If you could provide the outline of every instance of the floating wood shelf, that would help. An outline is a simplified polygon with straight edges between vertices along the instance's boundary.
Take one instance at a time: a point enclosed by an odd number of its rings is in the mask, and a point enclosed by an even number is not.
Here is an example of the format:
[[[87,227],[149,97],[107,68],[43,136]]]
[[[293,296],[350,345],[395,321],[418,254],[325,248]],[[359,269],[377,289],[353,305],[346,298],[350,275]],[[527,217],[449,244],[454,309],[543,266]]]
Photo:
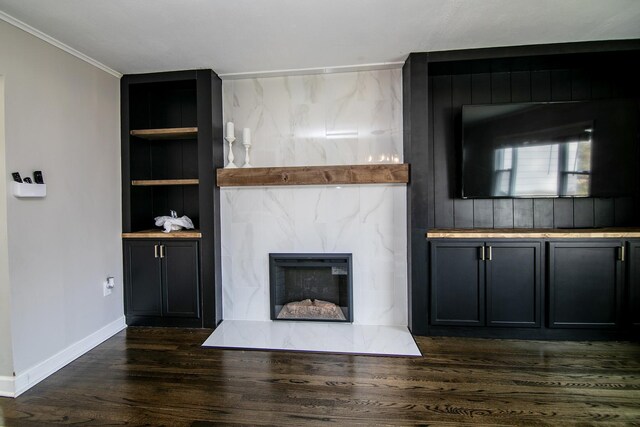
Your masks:
[[[134,232],[130,232],[122,233],[122,238],[141,239],[198,239],[202,237],[200,230],[185,230],[173,231],[169,233],[165,233],[160,229],[152,229],[150,230],[145,230]]]
[[[198,127],[185,127],[183,128],[168,128],[154,129],[132,130],[130,131],[130,135],[149,140],[178,139],[185,139],[197,137]]]
[[[561,229],[435,229],[429,230],[426,234],[426,238],[534,238],[538,239],[549,238],[636,238],[640,237],[640,228],[623,228],[611,227],[609,228]]]
[[[378,184],[382,183],[389,184],[406,184],[409,179],[409,164],[368,164],[366,165],[315,166],[291,167],[244,168],[230,169],[217,169],[217,186],[221,187],[230,186],[265,186],[288,185],[335,185],[358,184]]]
[[[180,185],[199,185],[199,179],[168,179],[166,180],[132,180],[130,185],[137,186],[157,186]]]

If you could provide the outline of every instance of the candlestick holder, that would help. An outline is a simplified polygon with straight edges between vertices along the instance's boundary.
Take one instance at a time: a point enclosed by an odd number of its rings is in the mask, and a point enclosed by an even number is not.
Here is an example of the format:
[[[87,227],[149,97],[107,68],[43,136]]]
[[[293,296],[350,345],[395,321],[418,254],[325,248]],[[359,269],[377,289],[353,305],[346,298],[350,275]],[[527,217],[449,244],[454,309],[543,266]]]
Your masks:
[[[250,157],[249,153],[251,145],[251,143],[249,142],[244,142],[243,145],[245,148],[245,162],[243,166],[243,168],[248,168],[252,167],[250,164]]]
[[[237,139],[234,137],[225,137],[225,139],[228,143],[229,145],[228,162],[225,168],[237,168],[237,167],[234,163],[234,158],[235,158],[233,153],[232,146],[233,142]]]

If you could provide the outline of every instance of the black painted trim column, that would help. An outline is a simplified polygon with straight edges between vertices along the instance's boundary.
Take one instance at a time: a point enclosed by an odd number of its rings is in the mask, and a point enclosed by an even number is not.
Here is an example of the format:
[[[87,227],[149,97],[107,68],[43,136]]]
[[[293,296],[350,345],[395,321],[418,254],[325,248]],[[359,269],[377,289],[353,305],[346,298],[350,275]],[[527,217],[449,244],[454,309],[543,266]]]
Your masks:
[[[408,326],[414,335],[428,335],[428,265],[426,233],[428,226],[427,212],[431,202],[428,200],[431,170],[429,154],[428,126],[428,54],[411,54],[403,67],[403,153],[404,161],[410,164],[410,180],[407,186],[407,255],[408,269],[407,273],[408,283]]]

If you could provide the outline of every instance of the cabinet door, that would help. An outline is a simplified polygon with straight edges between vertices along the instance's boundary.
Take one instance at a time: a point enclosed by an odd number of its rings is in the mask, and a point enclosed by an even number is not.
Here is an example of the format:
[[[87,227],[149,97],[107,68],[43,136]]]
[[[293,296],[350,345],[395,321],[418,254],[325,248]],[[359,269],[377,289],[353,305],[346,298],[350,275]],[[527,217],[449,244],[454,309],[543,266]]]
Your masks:
[[[541,264],[540,260],[541,246],[540,242],[488,242],[486,250],[486,271],[487,325],[492,326],[523,327],[540,327],[540,298]]]
[[[441,242],[431,241],[431,325],[451,325],[480,326],[484,324],[484,263],[480,258],[480,252],[483,245],[482,242]]]
[[[197,241],[162,241],[163,249],[162,267],[163,287],[163,316],[199,318],[200,314],[199,299],[199,276],[198,245]]]
[[[628,281],[629,279],[629,302],[628,311],[631,323],[636,327],[640,327],[640,241],[631,241],[628,246],[629,252],[626,260],[629,270]]]
[[[161,269],[160,258],[156,256],[157,242],[144,240],[129,240],[124,242],[124,249],[125,255],[124,259],[126,298],[126,315],[159,316],[162,312]]]
[[[566,327],[609,328],[617,326],[620,322],[622,287],[623,283],[621,262],[619,257],[622,241],[602,242],[553,242],[549,244],[549,327]]]

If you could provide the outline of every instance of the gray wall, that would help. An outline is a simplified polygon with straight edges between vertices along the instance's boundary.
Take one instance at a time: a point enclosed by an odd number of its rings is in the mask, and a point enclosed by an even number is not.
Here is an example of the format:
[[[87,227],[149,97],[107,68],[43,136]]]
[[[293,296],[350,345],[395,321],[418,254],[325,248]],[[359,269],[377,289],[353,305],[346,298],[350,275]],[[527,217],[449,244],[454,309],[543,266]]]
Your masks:
[[[10,314],[10,290],[9,285],[8,262],[7,225],[6,196],[6,180],[7,174],[5,164],[4,115],[4,77],[0,75],[0,377],[12,375],[13,367],[11,347]]]
[[[122,284],[119,111],[119,79],[100,70],[0,20],[0,73],[5,79],[5,151],[6,173],[2,173],[0,184],[7,189],[8,173],[15,171],[27,176],[34,170],[43,170],[48,193],[45,199],[18,199],[10,194],[6,194],[7,219],[3,222],[0,203],[0,231],[5,224],[8,232],[8,254],[13,363],[16,375],[34,366],[123,316]],[[117,286],[112,295],[103,298],[102,283],[109,274],[115,277]]]

